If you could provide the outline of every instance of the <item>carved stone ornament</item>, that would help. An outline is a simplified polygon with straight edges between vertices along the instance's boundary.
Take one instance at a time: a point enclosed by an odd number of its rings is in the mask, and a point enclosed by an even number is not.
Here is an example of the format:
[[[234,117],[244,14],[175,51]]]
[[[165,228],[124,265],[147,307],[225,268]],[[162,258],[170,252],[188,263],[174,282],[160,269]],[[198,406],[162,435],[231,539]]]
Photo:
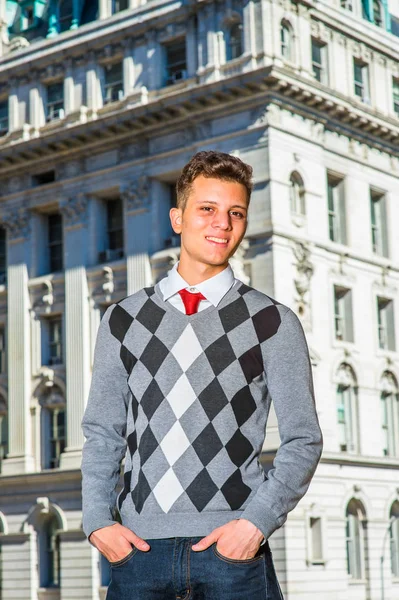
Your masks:
[[[337,383],[343,387],[352,387],[356,386],[356,380],[352,369],[350,365],[344,362],[339,368],[337,375]]]
[[[254,121],[252,127],[255,127],[265,125],[277,125],[281,123],[280,107],[275,104],[270,104],[265,107],[257,108],[254,112],[253,117]]]
[[[110,302],[112,295],[114,291],[114,276],[111,267],[105,266],[103,269],[103,275],[104,283],[102,284],[102,288],[104,293],[106,302]]]
[[[87,221],[87,195],[83,193],[79,193],[76,197],[68,199],[61,201],[60,208],[62,214],[65,220],[65,225],[68,227],[79,225],[86,225]]]
[[[149,178],[144,173],[124,186],[121,187],[121,194],[122,200],[126,202],[128,211],[141,211],[148,210],[150,205],[149,182]]]
[[[21,239],[26,239],[30,235],[31,227],[31,215],[30,210],[22,206],[21,208],[5,213],[1,217],[1,222],[8,232],[8,236],[10,241]]]
[[[296,259],[296,274],[294,280],[295,287],[298,295],[297,300],[297,310],[299,315],[303,322],[305,329],[309,331],[311,329],[310,310],[310,299],[309,295],[310,289],[310,282],[314,271],[314,267],[310,260],[310,251],[307,245],[301,242],[294,242],[293,247],[293,252]]]

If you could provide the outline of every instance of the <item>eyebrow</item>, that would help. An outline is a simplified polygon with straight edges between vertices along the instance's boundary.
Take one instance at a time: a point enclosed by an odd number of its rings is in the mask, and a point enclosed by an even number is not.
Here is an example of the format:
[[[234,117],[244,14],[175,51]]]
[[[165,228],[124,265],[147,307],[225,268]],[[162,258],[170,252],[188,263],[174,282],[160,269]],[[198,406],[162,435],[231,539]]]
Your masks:
[[[199,204],[205,202],[209,204],[217,205],[219,204],[215,201],[209,200],[198,200],[197,199],[196,204]],[[237,204],[230,206],[230,209],[235,208],[239,208],[247,211],[247,207]]]

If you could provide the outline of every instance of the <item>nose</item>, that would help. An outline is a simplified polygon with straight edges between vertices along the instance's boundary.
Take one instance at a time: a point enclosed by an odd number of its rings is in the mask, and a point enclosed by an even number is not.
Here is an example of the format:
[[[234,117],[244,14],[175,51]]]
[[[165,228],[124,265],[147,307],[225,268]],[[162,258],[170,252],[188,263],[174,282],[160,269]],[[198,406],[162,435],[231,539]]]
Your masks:
[[[228,212],[224,213],[222,211],[218,211],[215,215],[212,224],[213,227],[224,230],[230,230],[231,228],[231,217],[229,213]]]

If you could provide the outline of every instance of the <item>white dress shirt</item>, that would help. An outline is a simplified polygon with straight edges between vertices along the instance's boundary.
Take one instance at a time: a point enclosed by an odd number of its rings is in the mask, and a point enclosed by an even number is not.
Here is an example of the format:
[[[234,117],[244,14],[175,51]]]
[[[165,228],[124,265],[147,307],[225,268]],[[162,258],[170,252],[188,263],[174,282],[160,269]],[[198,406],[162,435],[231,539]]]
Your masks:
[[[164,301],[168,301],[176,308],[185,314],[185,308],[181,297],[178,291],[184,288],[193,293],[200,292],[204,295],[206,299],[199,302],[198,313],[212,305],[216,307],[235,282],[236,280],[230,264],[222,271],[216,275],[194,286],[189,286],[177,270],[179,262],[177,262],[169,272],[167,276],[160,281],[159,285]]]

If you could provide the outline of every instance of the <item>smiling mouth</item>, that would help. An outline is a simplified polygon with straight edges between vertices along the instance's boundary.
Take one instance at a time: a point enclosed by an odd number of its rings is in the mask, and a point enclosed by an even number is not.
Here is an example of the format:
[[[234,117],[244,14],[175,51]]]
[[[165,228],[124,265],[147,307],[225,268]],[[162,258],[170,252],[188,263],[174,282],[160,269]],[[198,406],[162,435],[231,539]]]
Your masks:
[[[206,239],[212,242],[222,245],[224,245],[228,243],[228,240],[225,238],[219,238],[210,236],[206,236]]]

